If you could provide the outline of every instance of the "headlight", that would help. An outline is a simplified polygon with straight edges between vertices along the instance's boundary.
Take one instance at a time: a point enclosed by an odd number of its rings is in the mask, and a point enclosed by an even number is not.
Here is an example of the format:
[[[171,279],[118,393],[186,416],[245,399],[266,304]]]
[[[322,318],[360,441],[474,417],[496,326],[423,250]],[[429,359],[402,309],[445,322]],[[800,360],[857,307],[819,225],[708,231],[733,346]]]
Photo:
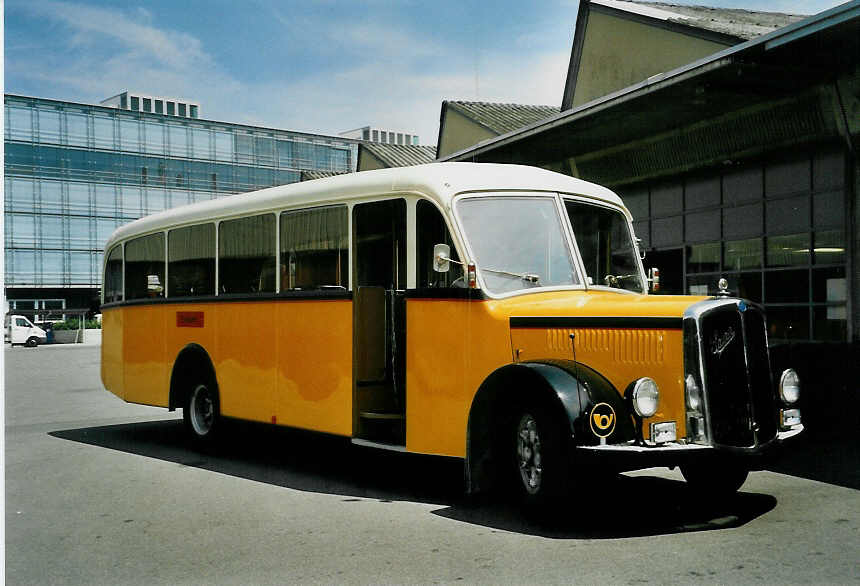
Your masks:
[[[635,412],[641,417],[645,418],[653,416],[657,410],[658,400],[659,394],[658,387],[655,381],[647,377],[644,377],[637,380],[634,385],[632,393],[632,401]]]
[[[702,402],[702,395],[701,390],[695,378],[692,374],[688,374],[685,381],[687,406],[691,412],[701,412]]]
[[[781,376],[779,384],[779,393],[782,400],[787,404],[793,404],[799,399],[800,391],[800,379],[796,372],[792,369],[786,369]]]

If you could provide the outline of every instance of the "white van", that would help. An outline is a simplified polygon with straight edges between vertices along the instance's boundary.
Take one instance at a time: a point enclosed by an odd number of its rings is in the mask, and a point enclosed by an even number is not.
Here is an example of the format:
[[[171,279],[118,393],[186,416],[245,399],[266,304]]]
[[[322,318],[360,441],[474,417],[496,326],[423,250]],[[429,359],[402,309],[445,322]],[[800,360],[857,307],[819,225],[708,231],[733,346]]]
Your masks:
[[[6,315],[5,320],[5,342],[9,342],[13,345],[18,344],[22,344],[29,347],[33,347],[47,342],[47,333],[41,328],[33,325],[26,317],[18,315]]]

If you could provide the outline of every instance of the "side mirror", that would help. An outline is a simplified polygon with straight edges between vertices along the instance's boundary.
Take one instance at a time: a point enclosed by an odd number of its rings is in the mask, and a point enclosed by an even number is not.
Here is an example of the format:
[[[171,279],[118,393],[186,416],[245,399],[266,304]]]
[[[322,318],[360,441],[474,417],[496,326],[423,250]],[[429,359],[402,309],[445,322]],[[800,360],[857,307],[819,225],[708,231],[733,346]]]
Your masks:
[[[646,252],[642,245],[643,245],[643,241],[641,238],[633,236],[635,240],[637,249],[639,253],[640,258],[643,262],[646,258]]]
[[[658,267],[653,267],[648,270],[648,274],[649,290],[655,293],[660,291],[660,271]]]
[[[435,272],[444,273],[448,272],[450,269],[450,246],[446,244],[435,244],[433,252],[433,268]]]

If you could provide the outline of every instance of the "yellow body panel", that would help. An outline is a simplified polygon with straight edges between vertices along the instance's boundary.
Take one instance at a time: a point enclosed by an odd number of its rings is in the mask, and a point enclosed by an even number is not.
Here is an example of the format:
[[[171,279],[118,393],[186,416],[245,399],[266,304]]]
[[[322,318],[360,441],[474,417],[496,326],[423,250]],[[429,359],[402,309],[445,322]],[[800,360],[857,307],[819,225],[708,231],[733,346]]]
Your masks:
[[[407,299],[406,390],[406,450],[464,458],[469,410],[479,386],[493,371],[516,360],[574,359],[569,334],[575,333],[577,360],[604,375],[621,392],[635,379],[646,375],[656,380],[662,391],[658,413],[646,422],[675,420],[680,437],[684,435],[683,352],[681,329],[615,328],[510,328],[511,317],[682,317],[684,310],[702,297],[645,296],[599,291],[560,291],[521,295],[498,300]],[[177,303],[110,308],[105,311],[102,372],[105,386],[128,401],[167,407],[170,374],[179,351],[189,343],[200,344],[211,356],[221,392],[221,411],[226,416],[269,422],[348,436],[352,434],[352,409],[353,303],[348,300],[281,300],[273,301],[181,304]],[[204,327],[178,327],[176,314],[183,311],[204,313]]]
[[[460,457],[465,457],[467,421],[473,397],[486,376],[498,367],[511,361],[510,340],[507,320],[498,319],[491,310],[492,302],[456,300],[435,300],[409,299],[407,303],[407,355],[406,448],[410,451]]]
[[[678,437],[685,436],[684,374],[683,363],[683,335],[681,329],[619,328],[526,328],[512,330],[511,340],[513,349],[521,361],[548,359],[574,360],[570,334],[575,333],[576,361],[590,367],[608,379],[622,395],[628,385],[640,377],[648,376],[656,381],[660,389],[660,398],[657,414],[644,421],[644,436],[649,438],[651,422],[676,421]],[[681,318],[686,308],[705,297],[629,295],[605,291],[590,291],[579,293],[550,293],[534,296],[528,302],[522,297],[512,300],[505,313],[510,316],[559,317],[672,317]]]
[[[307,300],[277,303],[277,320],[270,332],[276,340],[280,358],[277,373],[277,390],[276,411],[278,423],[301,428],[348,436],[352,434],[352,304],[349,300]]]
[[[215,350],[212,356],[218,380],[222,415],[263,422],[271,421],[274,414],[277,355],[277,338],[273,335],[278,326],[276,319],[276,308],[274,302],[231,302],[217,305],[216,314],[216,335]]]
[[[123,358],[123,391],[122,398],[128,402],[167,407],[169,395],[169,368],[165,351],[165,329],[164,324],[165,304],[154,304],[121,308],[122,342],[121,354]]]
[[[118,396],[124,399],[123,370],[123,320],[124,312],[122,308],[112,308],[104,311],[102,315],[101,376],[104,386]]]

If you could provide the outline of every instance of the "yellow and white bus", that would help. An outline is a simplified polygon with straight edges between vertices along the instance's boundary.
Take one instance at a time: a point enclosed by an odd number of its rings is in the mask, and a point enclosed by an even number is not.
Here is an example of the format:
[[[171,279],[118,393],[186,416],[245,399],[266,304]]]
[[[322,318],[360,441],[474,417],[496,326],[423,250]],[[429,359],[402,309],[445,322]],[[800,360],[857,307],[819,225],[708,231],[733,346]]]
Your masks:
[[[250,420],[344,436],[356,444],[464,459],[467,490],[475,491],[508,481],[528,504],[539,504],[557,499],[580,466],[616,470],[679,465],[688,481],[713,491],[739,489],[757,454],[802,430],[797,402],[800,385],[795,371],[787,370],[775,383],[770,371],[764,314],[756,304],[724,294],[714,298],[650,295],[629,213],[618,196],[606,188],[541,169],[511,165],[444,163],[343,175],[204,202],[148,216],[119,228],[107,242],[104,260],[102,378],[105,387],[127,402],[182,409],[187,430],[194,441],[208,441],[221,431],[223,417]]]

